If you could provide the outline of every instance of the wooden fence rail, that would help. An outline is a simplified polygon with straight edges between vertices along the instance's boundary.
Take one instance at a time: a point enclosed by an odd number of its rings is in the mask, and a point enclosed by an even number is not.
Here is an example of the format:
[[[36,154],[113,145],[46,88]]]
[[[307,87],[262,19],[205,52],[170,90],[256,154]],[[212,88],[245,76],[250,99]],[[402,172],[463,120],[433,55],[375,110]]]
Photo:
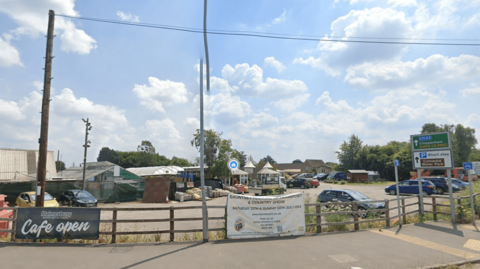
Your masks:
[[[315,207],[315,213],[305,213],[305,217],[314,217],[315,222],[306,224],[307,227],[315,227],[315,233],[322,233],[326,227],[334,225],[353,225],[353,230],[356,231],[360,230],[360,224],[372,222],[384,222],[384,227],[390,227],[393,219],[406,224],[407,222],[407,216],[419,213],[419,198],[416,194],[408,197],[402,197],[400,207],[401,211],[400,215],[391,214],[391,210],[397,210],[398,208],[396,199],[359,202],[307,203],[304,207]],[[161,234],[169,234],[169,241],[175,241],[175,234],[194,233],[203,231],[201,228],[197,229],[189,229],[181,230],[175,229],[175,222],[196,221],[201,221],[202,217],[192,218],[175,218],[175,211],[182,210],[197,209],[201,210],[202,206],[182,206],[172,207],[131,208],[122,207],[114,208],[102,208],[101,210],[105,212],[112,212],[112,219],[101,219],[100,223],[111,223],[111,231],[100,231],[101,235],[111,235],[111,243],[117,243],[117,236],[122,235]],[[169,229],[161,230],[133,231],[118,231],[117,224],[122,223],[164,223],[169,222]],[[133,212],[135,211],[168,211],[168,218],[145,219],[119,219],[118,212]],[[450,213],[438,211],[442,207],[450,207],[450,204],[443,204],[437,200],[449,200],[448,196],[432,196],[428,197],[424,197],[425,201],[423,205],[432,206],[432,210],[424,210],[425,213],[432,213],[434,220],[438,220],[438,215],[450,215]],[[14,211],[13,218],[0,218],[0,221],[12,221],[12,226],[8,229],[0,229],[0,232],[11,233],[11,241],[15,241],[14,235],[17,218],[17,208],[8,208]],[[353,220],[341,222],[327,222],[326,217],[340,214],[347,214],[352,216]],[[378,202],[385,203],[385,208],[379,209],[360,209],[359,205],[366,203],[376,203]],[[226,206],[208,206],[208,209],[225,209],[224,217],[209,217],[208,220],[226,220],[227,217]],[[348,210],[326,212],[332,206],[347,206]],[[461,197],[455,197],[456,208],[460,207],[462,199],[470,199],[470,195]],[[362,219],[360,216],[364,214],[371,214],[378,217],[370,219]],[[209,231],[224,231],[226,236],[226,227],[220,228],[210,228]],[[474,200],[480,193],[473,194]],[[431,203],[427,200],[431,198]],[[409,210],[413,208],[416,210]]]

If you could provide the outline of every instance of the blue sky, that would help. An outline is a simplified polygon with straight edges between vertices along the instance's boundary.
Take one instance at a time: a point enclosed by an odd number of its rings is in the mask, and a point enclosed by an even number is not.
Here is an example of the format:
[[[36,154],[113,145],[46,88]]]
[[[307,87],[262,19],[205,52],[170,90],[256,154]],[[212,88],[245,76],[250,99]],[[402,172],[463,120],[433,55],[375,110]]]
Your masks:
[[[395,45],[287,40],[240,36],[208,35],[210,61],[211,91],[206,97],[206,127],[223,133],[223,138],[231,139],[235,148],[253,156],[256,161],[270,154],[278,162],[290,162],[296,159],[321,159],[325,161],[336,161],[335,150],[352,134],[356,134],[367,144],[385,144],[390,141],[408,141],[410,135],[418,133],[424,123],[451,124],[460,123],[480,130],[480,46]],[[199,126],[199,60],[204,57],[203,36],[199,34],[71,19],[57,16],[55,22],[54,58],[49,133],[49,150],[59,151],[68,167],[83,161],[84,125],[82,118],[89,118],[93,127],[89,137],[92,142],[87,161],[95,161],[102,146],[124,151],[135,150],[142,140],[150,140],[159,153],[170,158],[174,156],[186,158],[193,162],[198,153],[190,144],[194,132]],[[207,29],[312,36],[330,39],[358,40],[394,38],[401,41],[479,43],[480,0],[464,0],[420,1],[410,0],[258,1],[231,1],[209,0]],[[37,149],[40,129],[40,113],[48,10],[53,9],[57,14],[202,29],[203,25],[203,1],[184,0],[180,1],[0,0],[0,120],[3,129],[0,133],[0,148]]]

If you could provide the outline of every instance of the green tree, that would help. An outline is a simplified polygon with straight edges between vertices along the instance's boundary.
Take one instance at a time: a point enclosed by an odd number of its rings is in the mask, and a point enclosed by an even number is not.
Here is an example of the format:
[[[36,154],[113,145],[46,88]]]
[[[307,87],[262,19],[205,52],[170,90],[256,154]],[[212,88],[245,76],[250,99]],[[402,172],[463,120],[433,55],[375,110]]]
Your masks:
[[[183,158],[179,158],[174,156],[171,160],[169,164],[169,165],[173,166],[186,167],[192,166],[192,165],[188,160]]]
[[[115,164],[119,164],[119,156],[118,152],[112,149],[110,149],[107,147],[103,147],[100,151],[98,156],[97,158],[97,162],[108,161]]]
[[[59,161],[59,160],[55,162],[57,170],[57,172],[62,171],[66,169],[65,164],[63,161]]]
[[[232,158],[236,158],[239,162],[240,163],[240,167],[244,167],[245,166],[247,161],[247,157],[244,151],[239,151],[235,149],[232,150],[232,154],[231,156]]]
[[[338,159],[340,163],[340,169],[344,171],[350,169],[354,169],[358,168],[357,157],[358,152],[362,149],[362,142],[358,136],[352,134],[350,137],[348,142],[344,141],[340,147],[340,150],[336,152]]]
[[[223,133],[219,133],[213,130],[204,130],[204,160],[205,164],[209,167],[213,166],[216,160],[218,150],[221,144],[221,136]],[[191,141],[191,145],[196,147],[200,151],[200,131],[201,130],[197,129],[194,135],[194,139]]]
[[[296,159],[291,163],[303,163],[300,159]]]
[[[268,155],[259,161],[261,162],[263,161],[266,165],[267,160],[273,167],[273,163],[274,164],[278,163],[269,155]]]
[[[473,149],[469,157],[469,160],[472,161],[480,161],[480,149],[475,149],[477,148]]]

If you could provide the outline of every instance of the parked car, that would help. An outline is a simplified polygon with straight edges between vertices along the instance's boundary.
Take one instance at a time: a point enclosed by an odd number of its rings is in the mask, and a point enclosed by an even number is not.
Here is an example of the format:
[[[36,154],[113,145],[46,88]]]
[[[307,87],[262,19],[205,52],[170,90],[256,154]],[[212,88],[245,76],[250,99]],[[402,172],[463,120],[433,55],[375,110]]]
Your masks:
[[[320,187],[320,182],[316,179],[310,178],[308,178],[312,187],[317,188],[318,188],[319,185]]]
[[[466,182],[461,181],[463,180],[457,179],[452,179],[452,183],[457,185],[459,188],[463,190],[470,186],[470,183]]]
[[[298,177],[301,178],[313,178],[314,176],[314,174],[310,173],[301,173],[303,174],[299,174]]]
[[[15,205],[19,207],[35,207],[36,195],[37,194],[33,191],[29,191],[31,192],[23,192],[18,196],[16,200]],[[60,205],[59,204],[56,199],[52,197],[49,193],[45,192],[44,197],[44,207],[57,207]]]
[[[338,180],[345,180],[345,176],[344,172],[331,172],[327,177],[327,179],[332,179],[337,181]]]
[[[60,196],[59,201],[62,205],[67,205],[81,207],[97,207],[98,202],[96,198],[87,191],[81,190],[67,190]]]
[[[446,192],[448,192],[448,183],[446,178],[444,177],[424,177],[426,178],[422,178],[422,180],[428,180],[432,182],[435,186],[435,193],[438,194],[443,194]],[[461,190],[460,189],[457,185],[453,184],[452,185],[452,190],[453,192],[457,192]]]
[[[320,181],[321,181],[326,179],[328,175],[328,174],[321,173],[316,175],[312,178],[319,180]]]
[[[291,180],[287,182],[287,188],[296,188],[298,187],[302,189],[307,189],[312,187],[312,185],[310,183],[309,179],[303,178],[298,178],[298,177],[296,178]]]
[[[419,194],[419,181],[417,180],[404,180],[406,181],[399,182],[399,192],[402,193],[407,194],[405,193],[414,194]],[[422,190],[424,195],[430,195],[435,193],[435,190],[436,186],[430,181],[426,180],[422,180],[422,185],[423,183]],[[385,192],[392,195],[396,195],[396,184],[395,184],[385,188]]]
[[[324,190],[324,191],[318,195],[318,199],[321,203],[330,202],[347,202],[358,201],[358,209],[360,210],[377,209],[381,209],[385,208],[385,204],[382,202],[368,202],[370,201],[374,201],[360,192],[355,190],[337,189]],[[366,217],[366,213],[362,214],[358,214],[363,218]]]

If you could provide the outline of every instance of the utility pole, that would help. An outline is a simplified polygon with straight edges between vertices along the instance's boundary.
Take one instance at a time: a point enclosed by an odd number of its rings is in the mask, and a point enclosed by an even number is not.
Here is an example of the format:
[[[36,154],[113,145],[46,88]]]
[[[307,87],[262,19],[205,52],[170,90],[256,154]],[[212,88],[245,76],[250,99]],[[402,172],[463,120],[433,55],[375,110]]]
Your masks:
[[[82,118],[86,125],[85,134],[85,144],[83,145],[84,149],[84,153],[83,172],[83,181],[82,179],[83,185],[82,190],[85,190],[86,185],[85,176],[86,170],[86,166],[87,148],[91,146],[89,144],[92,142],[88,140],[88,136],[89,132],[92,128],[91,123],[90,124],[88,117],[87,120],[86,120]]]
[[[201,58],[200,63],[200,168],[202,196],[202,209],[203,231],[203,242],[208,242],[208,211],[206,203],[206,198],[207,192],[205,187],[204,164],[204,122],[203,99],[203,61]]]
[[[41,117],[41,126],[39,142],[39,154],[37,166],[37,181],[36,198],[35,207],[44,207],[44,201],[46,178],[47,148],[48,150],[48,135],[49,113],[50,93],[52,74],[52,59],[54,31],[54,25],[55,13],[53,10],[49,10],[49,15],[47,35],[46,53],[45,60],[43,94]]]

